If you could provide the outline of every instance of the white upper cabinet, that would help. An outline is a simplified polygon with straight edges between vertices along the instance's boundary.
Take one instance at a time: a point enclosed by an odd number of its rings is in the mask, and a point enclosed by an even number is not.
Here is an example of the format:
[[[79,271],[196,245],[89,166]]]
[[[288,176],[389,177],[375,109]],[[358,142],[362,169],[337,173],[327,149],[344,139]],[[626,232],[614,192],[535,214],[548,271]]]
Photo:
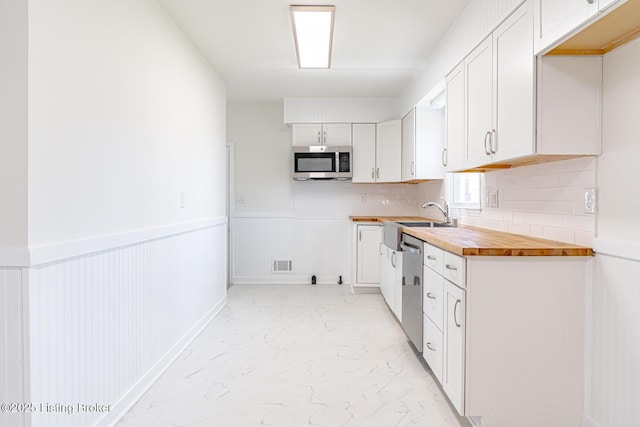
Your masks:
[[[375,174],[376,182],[399,182],[401,179],[401,140],[402,136],[401,125],[401,119],[377,123],[376,165],[376,169]]]
[[[616,7],[629,0],[534,0],[535,34],[535,50],[536,54],[547,52],[561,42],[574,35]],[[597,37],[590,40],[594,48],[599,48],[598,44],[607,38]],[[625,34],[619,34],[617,38],[622,39]]]
[[[490,149],[494,162],[524,156],[533,152],[534,118],[534,81],[535,59],[532,49],[532,30],[533,20],[530,5],[526,4],[515,11],[507,20],[493,32],[494,78],[493,104],[494,118],[494,124],[490,138]]]
[[[534,0],[534,9],[536,16],[535,37],[535,51],[539,52],[561,39],[586,21],[598,11],[598,0]]]
[[[464,69],[464,62],[461,62],[457,67],[448,74],[445,80],[445,146],[443,154],[443,162],[447,171],[453,171],[463,169],[466,155],[465,143],[466,121],[465,117],[466,103]]]
[[[402,120],[402,171],[402,181],[414,181],[440,179],[444,179],[443,151],[444,147],[444,111],[428,108],[413,108]]]
[[[328,123],[324,124],[314,123],[297,123],[292,125],[292,145],[297,146],[325,145],[332,146],[351,146],[351,123]]]
[[[352,124],[353,145],[352,149],[353,159],[352,163],[353,167],[353,171],[352,182],[357,183],[365,183],[376,182],[375,174],[376,170],[376,125],[373,123],[368,123],[364,124]]]
[[[473,51],[469,54],[465,60],[467,119],[466,134],[467,154],[464,167],[469,167],[490,162],[491,154],[489,145],[493,126],[493,62],[492,39],[490,35]]]
[[[486,170],[498,167],[508,167],[581,155],[596,155],[600,153],[601,93],[602,76],[601,57],[552,56],[536,58],[533,53],[533,15],[530,0],[517,9],[488,37],[463,60],[461,70],[459,65],[446,78],[447,102],[446,135],[447,141],[447,170]],[[460,79],[464,80],[464,88],[460,84]],[[459,95],[464,90],[464,96]]]
[[[399,182],[401,177],[401,124],[400,120],[388,121],[390,122],[359,124],[353,124],[353,172],[352,183],[395,182]]]

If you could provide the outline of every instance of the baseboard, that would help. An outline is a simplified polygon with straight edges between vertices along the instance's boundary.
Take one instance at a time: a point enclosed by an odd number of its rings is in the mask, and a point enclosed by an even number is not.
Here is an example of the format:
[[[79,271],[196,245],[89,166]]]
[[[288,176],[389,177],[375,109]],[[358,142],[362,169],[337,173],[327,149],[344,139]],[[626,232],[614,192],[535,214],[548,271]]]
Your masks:
[[[284,284],[303,285],[311,285],[311,276],[306,276],[286,274],[275,274],[272,276],[255,276],[233,277],[232,282],[233,284],[246,285],[280,285]],[[322,285],[332,284],[339,285],[337,281],[334,277],[327,277],[319,276],[316,283]],[[350,281],[342,279],[345,281],[341,284],[344,286],[350,285]]]
[[[357,286],[351,285],[351,289],[352,293],[357,294],[377,294],[381,293],[380,288],[377,286]]]
[[[114,427],[120,420],[136,403],[171,365],[187,347],[217,315],[228,302],[226,294],[218,303],[213,306],[209,312],[198,321],[164,356],[123,395],[119,401],[112,405],[111,411],[95,423],[93,427]]]

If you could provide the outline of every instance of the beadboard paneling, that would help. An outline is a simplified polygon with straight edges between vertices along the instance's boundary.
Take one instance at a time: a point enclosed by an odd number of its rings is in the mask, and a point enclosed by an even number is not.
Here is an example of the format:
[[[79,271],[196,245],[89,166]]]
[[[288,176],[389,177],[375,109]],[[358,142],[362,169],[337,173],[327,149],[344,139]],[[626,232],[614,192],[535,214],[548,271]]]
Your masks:
[[[348,218],[238,217],[234,221],[234,246],[237,250],[234,255],[233,276],[233,283],[310,283],[311,275],[317,275],[318,282],[336,283],[339,275],[343,275],[343,281],[348,284],[351,279],[351,259],[350,255],[351,241],[351,224]],[[274,260],[293,260],[293,273],[272,273],[271,268]]]
[[[587,308],[587,349],[586,368],[585,427],[615,427],[640,425],[640,363],[640,311],[638,307],[640,303],[640,258],[629,258],[629,244],[619,242],[620,249],[616,251],[616,242],[596,239],[595,249],[599,253],[596,257],[594,276]],[[635,254],[639,253],[640,245],[636,244]]]
[[[24,402],[24,369],[23,360],[24,356],[23,337],[24,330],[23,325],[23,302],[22,269],[16,268],[0,268],[0,341],[2,345],[0,353],[0,403],[17,403]],[[24,414],[1,411],[0,416],[0,427],[20,427],[24,425]]]
[[[31,401],[75,406],[78,402],[111,405],[111,411],[101,420],[102,414],[73,411],[72,415],[62,412],[33,414],[33,426],[77,427],[95,425],[109,425],[131,405],[226,301],[226,226],[222,224],[216,226],[33,267],[30,271],[29,284],[31,375]]]

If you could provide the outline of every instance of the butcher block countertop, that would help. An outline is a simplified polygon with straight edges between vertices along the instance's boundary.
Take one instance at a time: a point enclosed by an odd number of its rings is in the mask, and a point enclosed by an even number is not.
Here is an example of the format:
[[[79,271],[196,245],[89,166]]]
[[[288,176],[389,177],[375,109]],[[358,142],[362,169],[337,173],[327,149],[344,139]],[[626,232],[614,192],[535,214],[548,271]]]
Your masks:
[[[419,227],[404,227],[402,231],[419,239],[453,253],[463,256],[593,256],[594,254],[591,248],[542,239],[491,230],[482,228],[461,225],[457,227],[427,228]],[[415,217],[350,217],[355,222],[377,222],[405,220],[419,220],[430,221],[430,219]]]

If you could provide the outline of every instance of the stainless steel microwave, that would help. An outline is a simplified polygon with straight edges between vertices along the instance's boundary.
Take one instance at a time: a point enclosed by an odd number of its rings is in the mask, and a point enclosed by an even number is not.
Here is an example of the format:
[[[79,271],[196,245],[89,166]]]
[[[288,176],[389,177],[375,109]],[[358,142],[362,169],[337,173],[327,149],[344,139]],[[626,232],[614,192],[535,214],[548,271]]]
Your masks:
[[[352,180],[352,148],[348,146],[322,146],[293,146],[293,171],[292,175],[294,180]]]

